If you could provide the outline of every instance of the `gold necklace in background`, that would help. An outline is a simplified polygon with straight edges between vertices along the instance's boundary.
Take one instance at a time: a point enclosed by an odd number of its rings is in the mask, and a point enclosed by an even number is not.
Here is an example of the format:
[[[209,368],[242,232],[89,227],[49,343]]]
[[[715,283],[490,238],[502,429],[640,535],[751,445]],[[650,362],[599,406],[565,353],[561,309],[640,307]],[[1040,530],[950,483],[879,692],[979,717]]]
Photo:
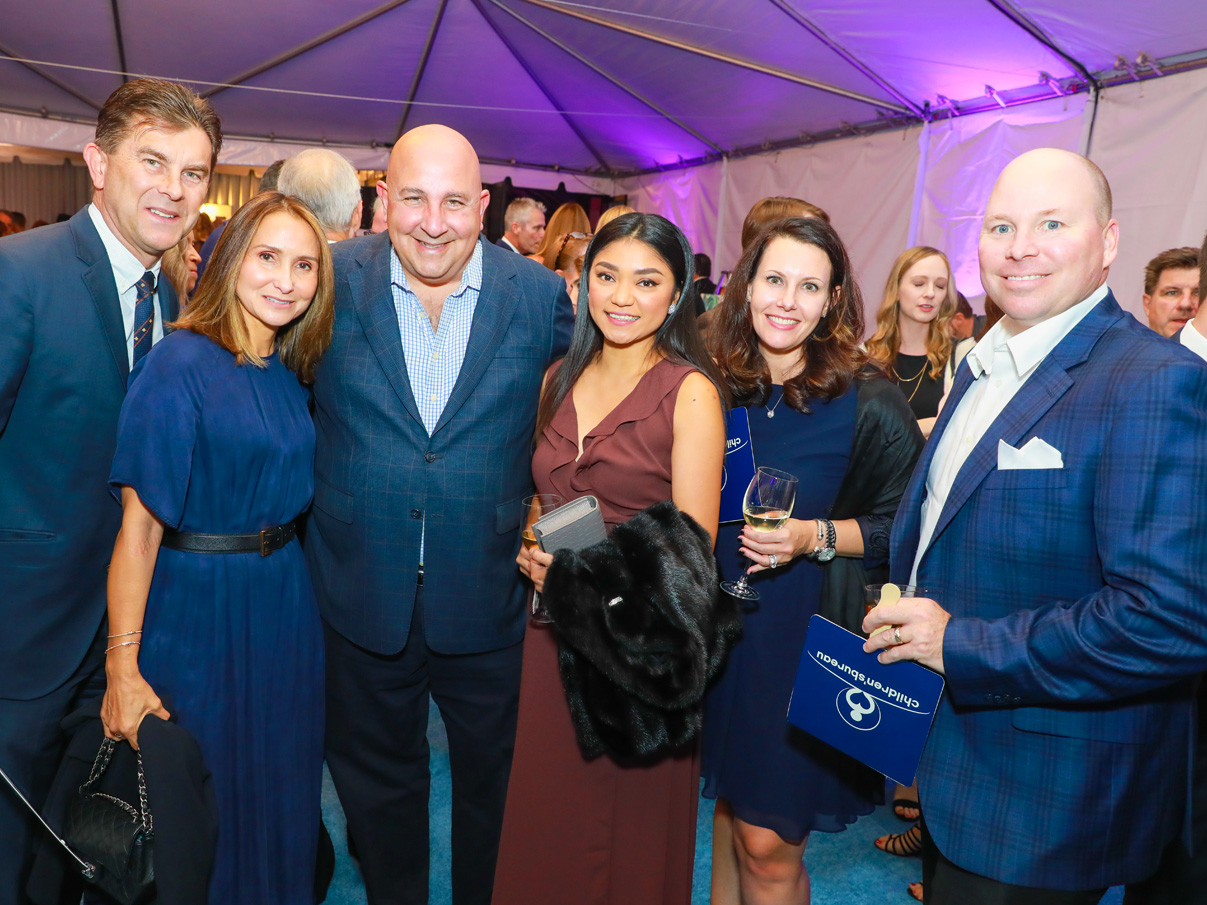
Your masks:
[[[912,377],[903,379],[898,375],[899,382],[906,384],[917,379],[917,383],[909,397],[907,398],[907,402],[911,402],[920,388],[922,382],[922,378],[930,364],[928,357],[923,363],[922,368]],[[894,371],[897,369],[894,366]]]

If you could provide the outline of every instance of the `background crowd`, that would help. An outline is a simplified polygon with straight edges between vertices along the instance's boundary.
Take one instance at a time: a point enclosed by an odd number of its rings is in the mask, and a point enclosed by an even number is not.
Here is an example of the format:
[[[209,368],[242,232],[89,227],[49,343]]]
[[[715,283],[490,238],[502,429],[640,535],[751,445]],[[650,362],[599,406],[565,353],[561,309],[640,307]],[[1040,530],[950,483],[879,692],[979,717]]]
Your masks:
[[[717,287],[709,260],[666,218],[614,205],[593,226],[582,206],[512,199],[496,243],[481,234],[488,193],[471,142],[446,126],[415,127],[398,140],[370,211],[351,163],[329,148],[308,149],[270,167],[255,198],[215,225],[199,215],[223,140],[209,103],[177,84],[141,78],[109,97],[86,153],[94,201],[54,226],[0,210],[0,574],[7,668],[0,682],[0,760],[39,808],[51,800],[68,740],[59,725],[156,754],[158,720],[184,729],[204,771],[161,795],[210,819],[213,838],[157,863],[162,901],[266,904],[321,899],[319,777],[329,765],[370,902],[427,903],[429,890],[427,716],[434,700],[448,730],[453,800],[454,903],[688,903],[699,793],[715,800],[711,895],[716,904],[808,903],[811,883],[802,859],[811,832],[839,832],[883,802],[885,778],[785,721],[809,617],[819,614],[860,635],[885,663],[909,658],[946,675],[948,683],[915,786],[897,788],[893,809],[914,826],[876,841],[889,855],[922,855],[924,902],[1092,902],[1124,883],[1131,903],[1201,901],[1205,857],[1183,825],[1202,830],[1198,678],[1207,668],[1207,533],[1201,530],[1207,432],[1207,243],[1162,251],[1145,270],[1145,327],[1121,310],[1106,282],[1120,239],[1106,178],[1084,157],[1044,148],[1007,165],[988,202],[980,247],[984,316],[957,292],[947,254],[925,245],[900,252],[883,287],[862,287],[827,212],[799,198],[765,197],[745,217],[741,257]],[[708,561],[709,593],[696,596],[706,657],[692,663],[634,641],[654,633],[634,591],[644,579],[635,558],[590,585],[590,640],[681,683],[695,669],[699,694],[674,696],[647,682],[636,695],[658,715],[592,750],[587,721],[605,722],[622,705],[576,671],[569,616],[544,626],[527,618],[535,591],[562,614],[571,560],[521,543],[534,491],[568,501],[592,494],[614,539],[669,499],[681,516],[658,549],[651,595],[687,579],[694,544]],[[792,515],[772,531],[718,521],[728,412],[745,409],[757,463],[801,478]],[[0,898],[59,902],[73,882],[17,800],[0,794]],[[889,580],[923,589],[894,608],[865,609],[864,586]],[[760,599],[742,611],[712,586],[745,575]],[[881,299],[874,326],[864,324],[864,293]]]

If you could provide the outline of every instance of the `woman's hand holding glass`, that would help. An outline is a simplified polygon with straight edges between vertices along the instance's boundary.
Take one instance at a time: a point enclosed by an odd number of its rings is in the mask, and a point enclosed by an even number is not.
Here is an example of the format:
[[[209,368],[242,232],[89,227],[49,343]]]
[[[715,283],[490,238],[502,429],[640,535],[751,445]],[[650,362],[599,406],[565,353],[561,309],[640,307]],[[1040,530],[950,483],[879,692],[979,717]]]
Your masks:
[[[795,501],[798,479],[793,475],[771,468],[759,466],[751,480],[744,495],[743,512],[746,524],[743,534],[741,553],[748,558],[746,534],[770,534],[780,532],[791,521],[790,516]],[[736,581],[724,581],[719,585],[725,593],[745,601],[756,601],[760,599],[759,593],[749,586],[747,576],[757,570],[749,569]],[[772,559],[775,554],[767,553],[766,558],[769,567],[774,568],[778,566],[778,558]]]
[[[537,593],[541,593],[547,569],[553,562],[553,555],[542,551],[537,547],[530,548],[522,546],[517,558],[517,563],[523,575],[532,582]]]
[[[783,567],[797,557],[812,552],[817,542],[816,520],[789,519],[782,528],[772,531],[759,531],[746,524],[741,535],[741,554],[753,562],[746,574],[754,574],[765,569]],[[774,566],[770,559],[775,556]]]
[[[533,525],[540,518],[558,508],[565,502],[560,495],[545,493],[525,497],[521,504],[522,512],[521,546],[516,562],[522,573],[533,583],[535,590],[532,603],[532,620],[539,623],[547,623],[551,621],[540,600],[546,572],[553,559],[553,555],[542,551],[533,532]]]

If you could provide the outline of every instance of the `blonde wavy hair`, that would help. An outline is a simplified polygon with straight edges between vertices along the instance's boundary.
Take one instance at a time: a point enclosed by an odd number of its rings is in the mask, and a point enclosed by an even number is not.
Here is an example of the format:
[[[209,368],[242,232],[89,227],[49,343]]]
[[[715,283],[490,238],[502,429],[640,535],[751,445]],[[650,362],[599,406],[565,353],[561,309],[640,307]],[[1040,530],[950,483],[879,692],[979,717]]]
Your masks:
[[[869,356],[887,369],[891,375],[899,379],[895,366],[900,346],[900,285],[906,273],[917,263],[932,256],[937,256],[943,261],[948,273],[947,289],[936,316],[929,324],[926,345],[931,377],[938,380],[951,353],[952,343],[949,328],[957,307],[957,295],[950,262],[942,251],[928,246],[919,246],[908,249],[898,256],[887,279],[882,302],[876,317],[877,329],[865,345]]]

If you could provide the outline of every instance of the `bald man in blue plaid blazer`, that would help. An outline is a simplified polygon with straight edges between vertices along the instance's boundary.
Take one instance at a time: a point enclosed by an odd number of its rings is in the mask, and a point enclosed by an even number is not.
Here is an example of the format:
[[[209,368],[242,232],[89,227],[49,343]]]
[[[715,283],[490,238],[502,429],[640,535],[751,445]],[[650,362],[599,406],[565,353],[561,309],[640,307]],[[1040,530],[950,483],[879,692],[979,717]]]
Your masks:
[[[573,311],[561,277],[533,262],[478,238],[489,194],[482,189],[477,158],[464,136],[442,126],[423,126],[404,134],[390,155],[387,232],[334,245],[336,313],[333,341],[317,372],[315,500],[306,543],[327,638],[327,756],[371,903],[427,905],[429,755],[425,736],[430,697],[441,709],[448,736],[452,775],[453,904],[489,903],[515,732],[526,599],[517,566],[522,498],[532,493],[531,456],[542,375],[569,345]]]
[[[982,282],[1006,315],[967,356],[902,502],[893,527],[891,569],[896,582],[915,581],[928,595],[871,612],[864,626],[897,625],[866,643],[886,662],[910,658],[945,673],[947,686],[918,772],[925,827],[924,884],[927,902],[1094,903],[1108,887],[1144,879],[1155,871],[1163,848],[1181,832],[1186,808],[1195,678],[1207,665],[1207,369],[1187,350],[1158,336],[1121,310],[1105,283],[1119,241],[1106,180],[1093,164],[1068,152],[1045,149],[1020,156],[1004,170],[989,201],[980,242]]]

